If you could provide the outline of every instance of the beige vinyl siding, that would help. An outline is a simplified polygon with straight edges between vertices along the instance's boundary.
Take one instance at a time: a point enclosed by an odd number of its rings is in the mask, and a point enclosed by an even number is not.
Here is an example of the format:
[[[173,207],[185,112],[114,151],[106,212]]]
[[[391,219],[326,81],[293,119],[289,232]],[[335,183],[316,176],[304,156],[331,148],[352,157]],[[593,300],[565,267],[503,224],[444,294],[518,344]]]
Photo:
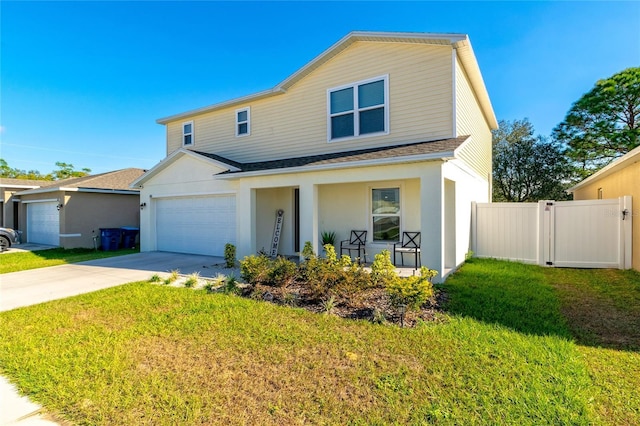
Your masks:
[[[485,118],[481,110],[476,97],[472,89],[468,78],[459,60],[456,58],[455,76],[456,80],[456,122],[457,136],[470,135],[471,137],[461,148],[459,152],[459,157],[464,161],[484,179],[488,179],[492,171],[492,139],[490,127]]]
[[[598,198],[598,190],[602,188],[602,195],[603,199],[613,199],[624,196],[632,196],[632,208],[633,212],[632,233],[633,237],[632,246],[632,265],[633,269],[640,271],[640,184],[640,162],[635,162],[604,177],[595,180],[577,189],[573,192],[574,200],[589,200]]]
[[[406,43],[356,42],[291,88],[284,94],[203,114],[169,123],[167,131],[167,154],[181,147],[181,126],[184,121],[194,120],[195,142],[191,149],[218,154],[240,162],[248,162],[310,155],[364,148],[447,138],[452,136],[452,88],[451,47]],[[327,89],[383,75],[389,75],[390,134],[365,137],[336,142],[327,142]],[[235,109],[251,106],[251,136],[235,138]]]

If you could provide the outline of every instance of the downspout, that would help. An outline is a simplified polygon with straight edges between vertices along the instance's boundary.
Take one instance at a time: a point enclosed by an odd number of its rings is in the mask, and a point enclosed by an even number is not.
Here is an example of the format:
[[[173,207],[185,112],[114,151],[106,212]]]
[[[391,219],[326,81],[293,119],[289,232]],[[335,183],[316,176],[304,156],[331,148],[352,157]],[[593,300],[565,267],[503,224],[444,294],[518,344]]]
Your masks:
[[[457,138],[457,105],[456,96],[457,92],[456,83],[456,72],[457,52],[454,46],[452,49],[452,86],[451,84],[452,90],[452,138]]]

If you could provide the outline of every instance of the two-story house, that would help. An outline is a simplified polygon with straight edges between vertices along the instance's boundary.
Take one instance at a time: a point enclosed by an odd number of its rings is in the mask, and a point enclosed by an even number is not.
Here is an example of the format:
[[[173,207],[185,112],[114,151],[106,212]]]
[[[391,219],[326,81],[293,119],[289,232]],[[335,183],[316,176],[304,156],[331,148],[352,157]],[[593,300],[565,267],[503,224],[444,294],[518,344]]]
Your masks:
[[[367,250],[370,257],[398,241],[405,230],[422,232],[421,263],[444,274],[461,263],[469,249],[471,201],[484,202],[491,200],[491,130],[498,126],[469,38],[461,34],[352,32],[271,90],[158,119],[166,128],[167,157],[132,184],[141,189],[141,250],[222,255],[226,243],[236,244],[240,258],[271,247],[277,210],[284,210],[278,253],[288,255],[298,254],[306,241],[310,241],[318,253],[322,231],[335,231],[339,240],[348,238],[351,230],[367,230]]]

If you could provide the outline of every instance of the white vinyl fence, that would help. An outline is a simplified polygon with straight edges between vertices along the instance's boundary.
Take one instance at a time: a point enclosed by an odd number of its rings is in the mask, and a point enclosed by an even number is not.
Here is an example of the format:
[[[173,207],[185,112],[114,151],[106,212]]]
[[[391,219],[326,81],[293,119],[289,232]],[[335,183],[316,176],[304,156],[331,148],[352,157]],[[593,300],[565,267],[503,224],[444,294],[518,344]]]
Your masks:
[[[561,267],[602,268],[613,268],[626,269],[631,268],[632,218],[631,196],[625,196],[618,199],[557,202],[553,201],[541,201],[537,203],[472,203],[472,250],[477,257],[486,257],[515,260],[527,263]]]

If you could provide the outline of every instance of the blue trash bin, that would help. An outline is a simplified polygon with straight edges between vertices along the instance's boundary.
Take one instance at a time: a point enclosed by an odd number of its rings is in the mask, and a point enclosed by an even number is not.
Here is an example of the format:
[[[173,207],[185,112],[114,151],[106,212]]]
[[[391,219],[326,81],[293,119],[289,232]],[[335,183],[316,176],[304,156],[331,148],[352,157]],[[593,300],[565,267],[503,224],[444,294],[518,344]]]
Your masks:
[[[139,228],[135,227],[122,227],[121,230],[122,230],[123,248],[135,248],[136,244],[136,239],[139,232]]]
[[[122,234],[122,230],[119,228],[100,228],[101,241],[102,251],[111,251],[118,250],[120,246]]]

